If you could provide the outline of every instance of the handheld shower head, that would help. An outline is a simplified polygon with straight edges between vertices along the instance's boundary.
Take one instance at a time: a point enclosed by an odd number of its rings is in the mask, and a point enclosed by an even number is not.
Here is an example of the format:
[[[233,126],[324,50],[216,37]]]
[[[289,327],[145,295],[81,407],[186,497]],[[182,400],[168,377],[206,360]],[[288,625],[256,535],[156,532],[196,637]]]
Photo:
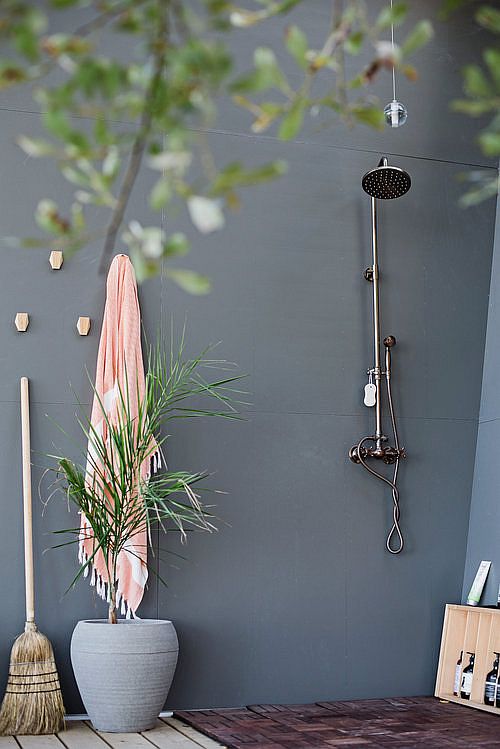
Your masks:
[[[411,179],[408,173],[399,167],[389,166],[385,156],[380,161],[378,166],[365,174],[362,179],[362,186],[364,191],[372,197],[379,199],[395,199],[405,194],[411,188]]]

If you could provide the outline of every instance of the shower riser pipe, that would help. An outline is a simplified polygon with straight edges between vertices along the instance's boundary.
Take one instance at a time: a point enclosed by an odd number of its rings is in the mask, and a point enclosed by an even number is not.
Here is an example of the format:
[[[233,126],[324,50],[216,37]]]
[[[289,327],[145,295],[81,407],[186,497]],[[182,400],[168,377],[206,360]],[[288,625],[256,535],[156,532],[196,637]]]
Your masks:
[[[381,374],[380,341],[380,319],[379,286],[378,247],[377,238],[377,203],[376,198],[371,197],[371,219],[372,241],[372,260],[373,308],[374,344],[374,364],[373,373],[376,389],[376,401],[375,405],[376,427],[375,433],[377,450],[380,450],[382,445],[382,436],[381,393]]]

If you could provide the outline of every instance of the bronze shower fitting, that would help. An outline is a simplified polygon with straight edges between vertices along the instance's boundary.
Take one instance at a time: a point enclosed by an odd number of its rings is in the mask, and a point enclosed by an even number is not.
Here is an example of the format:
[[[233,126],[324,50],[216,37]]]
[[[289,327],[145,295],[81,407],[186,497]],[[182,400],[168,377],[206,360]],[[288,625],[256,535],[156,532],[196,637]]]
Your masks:
[[[365,406],[375,406],[375,434],[362,437],[349,451],[349,458],[355,463],[360,464],[371,474],[391,487],[393,503],[393,524],[386,539],[386,549],[394,555],[403,551],[404,541],[399,522],[400,518],[399,493],[397,482],[400,460],[406,457],[405,448],[400,446],[391,387],[391,352],[396,343],[395,336],[387,336],[383,342],[385,349],[385,370],[381,365],[378,244],[377,229],[377,200],[395,199],[405,194],[411,188],[411,178],[407,172],[398,167],[389,166],[387,158],[382,156],[378,166],[365,174],[362,180],[362,187],[371,198],[372,265],[365,270],[364,277],[373,287],[374,366],[366,371],[370,379],[365,389]],[[389,444],[389,439],[382,431],[382,377],[385,377],[387,398],[393,434],[394,446]],[[369,459],[381,460],[384,464],[395,465],[392,480],[372,468],[368,463]],[[393,546],[393,535],[397,536],[397,545]]]

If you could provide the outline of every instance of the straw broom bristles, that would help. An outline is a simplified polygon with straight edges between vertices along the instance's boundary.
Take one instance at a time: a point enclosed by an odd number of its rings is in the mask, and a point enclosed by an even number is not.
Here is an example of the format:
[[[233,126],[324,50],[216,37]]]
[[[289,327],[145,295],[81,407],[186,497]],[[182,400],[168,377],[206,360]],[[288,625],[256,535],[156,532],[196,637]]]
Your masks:
[[[64,728],[64,708],[58,675],[51,643],[46,636],[39,632],[34,622],[27,622],[24,633],[16,639],[12,648],[7,686],[0,713],[0,735],[45,734],[57,733]]]

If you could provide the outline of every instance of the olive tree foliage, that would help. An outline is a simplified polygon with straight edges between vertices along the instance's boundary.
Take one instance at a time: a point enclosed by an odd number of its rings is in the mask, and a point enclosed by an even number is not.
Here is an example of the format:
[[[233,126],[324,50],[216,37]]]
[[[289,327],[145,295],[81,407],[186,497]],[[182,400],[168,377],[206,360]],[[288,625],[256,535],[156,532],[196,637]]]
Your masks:
[[[481,5],[473,8],[474,20],[481,28],[489,31],[493,35],[483,51],[481,64],[468,64],[463,71],[464,91],[465,97],[452,103],[454,110],[475,117],[488,117],[489,121],[478,135],[478,142],[483,154],[500,160],[500,9],[491,5]],[[500,185],[498,174],[483,170],[472,170],[463,176],[469,185],[469,189],[460,200],[465,207],[474,205],[498,194]],[[471,0],[447,0],[444,7],[445,18],[454,9]]]
[[[192,223],[202,235],[223,228],[228,210],[238,208],[241,188],[276,178],[287,169],[283,161],[247,166],[238,162],[216,163],[206,136],[216,121],[218,103],[224,95],[248,112],[250,129],[257,134],[272,128],[281,140],[295,139],[309,113],[327,109],[341,122],[380,128],[384,126],[382,108],[369,89],[379,72],[396,68],[413,80],[417,74],[407,59],[430,38],[433,29],[425,19],[414,25],[394,52],[387,40],[391,23],[398,25],[405,21],[406,3],[387,4],[375,19],[368,16],[368,3],[361,0],[333,0],[329,27],[320,31],[324,42],[313,46],[302,29],[287,16],[302,0],[249,0],[241,5],[225,0],[47,0],[37,3],[5,0],[0,5],[0,90],[27,83],[40,111],[44,137],[18,136],[18,145],[31,157],[51,158],[70,185],[67,204],[59,206],[51,197],[49,184],[34,213],[42,236],[9,239],[14,244],[27,247],[47,246],[72,252],[94,241],[100,248],[100,270],[104,273],[117,243],[126,243],[140,280],[156,274],[163,264],[169,277],[190,293],[205,293],[210,287],[209,279],[193,271],[163,261],[185,255],[190,249],[186,236],[177,230],[166,232],[159,225],[143,226],[133,217],[125,224],[125,213],[141,167],[147,166],[156,176],[148,198],[152,210],[164,213],[173,229],[180,212],[186,210]],[[231,47],[250,29],[275,17],[283,17],[283,46],[298,74],[287,77],[273,49],[257,45],[253,55],[253,68],[244,74],[236,73]],[[84,18],[81,26],[63,33],[58,18]],[[121,35],[122,41],[112,45],[120,55],[109,55],[109,36]],[[354,64],[345,65],[347,57],[354,57]]]

